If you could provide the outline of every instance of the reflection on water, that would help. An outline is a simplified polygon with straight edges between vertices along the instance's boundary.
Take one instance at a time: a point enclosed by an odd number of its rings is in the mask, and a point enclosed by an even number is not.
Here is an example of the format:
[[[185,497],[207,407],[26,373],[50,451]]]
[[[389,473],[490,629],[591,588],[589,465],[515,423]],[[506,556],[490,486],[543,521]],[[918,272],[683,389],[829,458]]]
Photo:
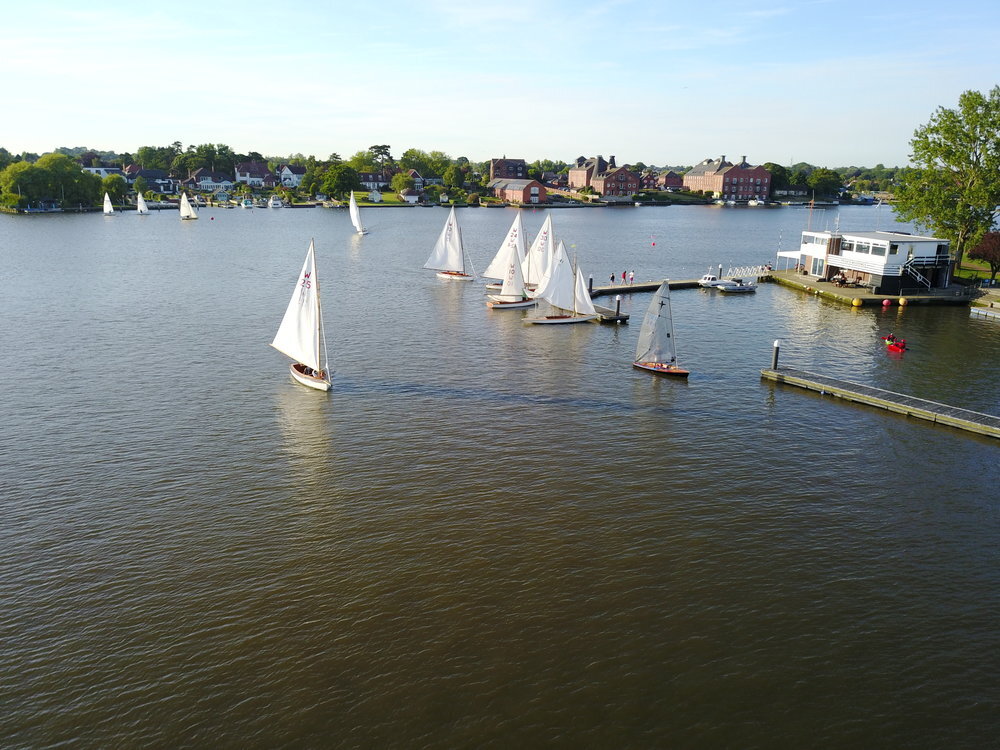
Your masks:
[[[370,235],[354,235],[345,210],[203,211],[198,223],[165,213],[140,222],[87,216],[2,217],[0,405],[0,596],[4,600],[0,733],[7,746],[156,746],[238,744],[439,747],[542,745],[651,747],[833,745],[988,747],[998,728],[988,700],[997,669],[996,493],[996,442],[759,380],[780,338],[782,363],[986,412],[1000,413],[1000,327],[957,308],[853,309],[768,284],[737,299],[692,288],[671,295],[679,359],[693,372],[687,382],[654,377],[630,367],[648,294],[622,292],[630,325],[525,326],[522,312],[487,310],[481,284],[447,283],[422,267],[446,214],[438,209],[367,210]],[[671,208],[553,210],[555,229],[597,279],[635,268],[637,278],[698,278],[708,265],[772,262],[778,236],[798,237],[806,212]],[[334,387],[328,395],[292,383],[285,358],[268,346],[287,301],[287,289],[311,236],[316,239]],[[510,210],[461,209],[464,240],[477,268],[485,267],[512,222]],[[893,330],[913,346],[902,358],[889,359],[880,338]],[[871,209],[843,209],[841,227],[870,230]],[[525,231],[533,237],[547,213],[524,212]],[[49,383],[37,379],[55,355],[61,374]]]

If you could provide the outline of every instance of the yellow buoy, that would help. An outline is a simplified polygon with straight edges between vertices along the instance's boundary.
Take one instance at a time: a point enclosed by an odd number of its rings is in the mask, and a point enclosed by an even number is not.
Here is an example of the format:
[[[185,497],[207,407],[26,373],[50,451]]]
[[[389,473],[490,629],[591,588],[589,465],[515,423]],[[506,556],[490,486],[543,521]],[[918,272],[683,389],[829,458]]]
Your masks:
[[[908,300],[904,297],[900,297],[898,303],[900,306],[904,306],[908,304]]]
[[[852,306],[857,307],[863,306],[862,305],[862,300],[859,298],[854,298],[852,301]]]

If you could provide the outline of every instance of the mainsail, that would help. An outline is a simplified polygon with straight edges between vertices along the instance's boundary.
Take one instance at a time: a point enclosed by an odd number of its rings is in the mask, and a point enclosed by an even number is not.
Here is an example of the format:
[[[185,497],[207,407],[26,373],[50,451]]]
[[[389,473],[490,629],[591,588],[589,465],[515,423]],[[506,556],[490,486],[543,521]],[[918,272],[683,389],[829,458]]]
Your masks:
[[[145,215],[149,214],[149,210],[146,203],[145,199],[141,193],[137,193],[137,214],[141,215]]]
[[[644,317],[637,345],[635,361],[676,365],[676,357],[670,300],[669,281],[664,281],[654,295]]]
[[[349,206],[349,212],[352,223],[358,234],[365,234],[366,232],[361,219],[359,208],[354,195],[354,191],[352,190],[350,195]]]
[[[550,265],[550,271],[543,285],[536,290],[536,297],[545,300],[555,307],[565,310],[573,311],[576,297],[575,282],[575,273],[563,243],[561,240],[557,246]]]
[[[114,209],[109,194],[106,192],[104,196],[103,203],[103,213],[106,215],[110,215],[114,213]]]
[[[461,236],[461,231],[458,225],[454,205],[428,260],[424,265],[424,268],[445,271],[464,273],[464,251]]]
[[[548,214],[543,224],[527,252],[522,269],[525,282],[530,285],[540,285],[544,282],[546,273],[551,268],[555,245],[552,227],[551,214]]]
[[[188,198],[186,193],[182,193],[180,203],[179,211],[181,220],[197,219],[198,217]]]
[[[526,254],[523,230],[520,211],[518,210],[508,232],[500,246],[496,255],[482,275],[489,279],[506,279],[509,259],[512,251],[519,264],[523,262]]]
[[[311,240],[303,267],[287,308],[276,335],[271,345],[293,359],[317,371],[321,370],[319,285],[316,269],[314,244]]]

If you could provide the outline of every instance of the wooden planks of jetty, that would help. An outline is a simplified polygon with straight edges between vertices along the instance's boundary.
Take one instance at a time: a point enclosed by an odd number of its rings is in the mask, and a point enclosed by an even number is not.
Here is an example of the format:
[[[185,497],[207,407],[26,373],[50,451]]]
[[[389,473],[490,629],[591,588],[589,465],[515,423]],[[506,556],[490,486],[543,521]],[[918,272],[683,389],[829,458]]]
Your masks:
[[[799,387],[902,414],[1000,439],[1000,417],[964,409],[835,378],[786,367],[761,370],[762,378]]]

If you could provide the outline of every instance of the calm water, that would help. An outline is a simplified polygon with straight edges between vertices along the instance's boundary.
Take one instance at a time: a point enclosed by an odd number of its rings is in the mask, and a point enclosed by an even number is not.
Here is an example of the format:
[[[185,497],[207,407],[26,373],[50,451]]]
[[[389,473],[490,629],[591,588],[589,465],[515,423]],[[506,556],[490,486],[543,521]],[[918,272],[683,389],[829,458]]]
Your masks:
[[[0,217],[0,489],[0,743],[5,747],[735,747],[987,747],[999,733],[998,442],[759,381],[775,338],[783,341],[781,362],[994,414],[1000,413],[1000,324],[970,319],[966,308],[850,309],[769,284],[746,298],[685,289],[672,295],[680,360],[693,371],[688,383],[656,379],[629,367],[648,295],[624,296],[632,326],[528,327],[519,312],[488,312],[480,285],[445,283],[421,268],[447,214],[441,209],[368,209],[369,236],[352,236],[346,211],[208,209],[198,222],[179,222],[176,214]],[[805,228],[832,228],[836,212],[670,207],[555,211],[555,228],[597,283],[633,268],[637,278],[695,278],[712,265],[769,262]],[[311,237],[316,238],[334,380],[330,395],[291,383],[285,358],[269,347]],[[475,265],[484,269],[514,216],[509,210],[462,209],[458,214]],[[859,207],[838,213],[843,229],[888,228],[889,216]],[[878,337],[894,330],[913,350],[891,359]],[[525,212],[525,227],[532,237],[545,213]]]

